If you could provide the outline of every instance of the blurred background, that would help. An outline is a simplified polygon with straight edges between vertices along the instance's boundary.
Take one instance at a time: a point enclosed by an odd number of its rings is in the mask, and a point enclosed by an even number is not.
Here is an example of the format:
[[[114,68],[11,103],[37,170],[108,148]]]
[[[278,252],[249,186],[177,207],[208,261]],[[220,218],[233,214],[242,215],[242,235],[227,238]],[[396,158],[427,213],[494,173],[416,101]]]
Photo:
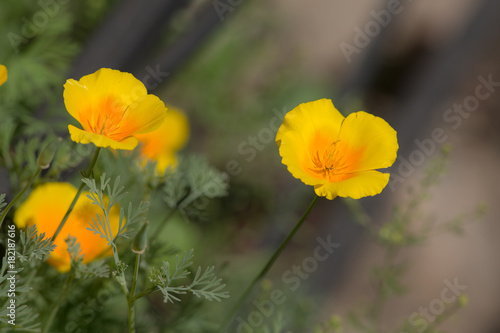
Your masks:
[[[247,305],[237,316],[248,323],[261,294],[274,289],[287,290],[288,301],[283,307],[285,326],[293,332],[309,332],[336,313],[348,323],[351,311],[362,310],[365,304],[381,304],[377,318],[381,332],[395,332],[398,324],[408,322],[416,332],[437,320],[445,289],[458,280],[469,302],[440,327],[447,332],[500,333],[500,275],[499,244],[500,150],[499,112],[500,100],[500,43],[500,2],[493,0],[310,1],[288,0],[265,1],[223,0],[143,0],[21,1],[5,0],[0,3],[1,38],[0,61],[9,68],[9,84],[4,85],[6,103],[23,100],[19,115],[32,115],[41,122],[51,121],[64,136],[68,117],[62,105],[62,85],[68,77],[77,79],[104,66],[131,72],[164,101],[183,110],[189,118],[192,133],[186,151],[201,153],[218,169],[228,173],[230,181],[229,195],[211,206],[207,221],[192,224],[180,219],[165,235],[166,241],[179,242],[178,233],[190,233],[179,246],[203,248],[201,261],[222,267],[233,297],[214,311],[222,314],[230,309],[245,286],[295,224],[314,195],[312,188],[293,178],[282,163],[273,137],[285,113],[302,103],[328,97],[344,115],[361,110],[383,117],[397,130],[400,148],[389,185],[380,195],[355,201],[322,199],[263,283],[247,300]],[[419,242],[409,243],[391,259],[407,262],[401,280],[406,292],[378,303],[381,294],[373,284],[374,267],[384,266],[387,248],[372,239],[361,221],[377,227],[378,239],[384,238],[383,225],[399,217],[397,207],[409,207],[410,215],[398,225],[404,232],[417,230],[431,220],[436,229]],[[310,272],[299,277],[297,289],[293,291],[283,274],[313,255],[319,236],[339,244],[333,253]],[[449,153],[439,181],[422,185],[443,148]],[[450,226],[449,221],[460,225],[461,235],[441,231],[440,225]],[[418,324],[413,316],[424,308],[430,309],[429,316]],[[3,169],[0,192],[9,192],[10,185]],[[236,319],[229,332],[246,332]],[[479,219],[476,213],[484,205],[489,208]],[[364,330],[346,327],[343,332],[360,332]],[[281,313],[277,306],[269,321]],[[293,326],[300,317],[304,326]]]

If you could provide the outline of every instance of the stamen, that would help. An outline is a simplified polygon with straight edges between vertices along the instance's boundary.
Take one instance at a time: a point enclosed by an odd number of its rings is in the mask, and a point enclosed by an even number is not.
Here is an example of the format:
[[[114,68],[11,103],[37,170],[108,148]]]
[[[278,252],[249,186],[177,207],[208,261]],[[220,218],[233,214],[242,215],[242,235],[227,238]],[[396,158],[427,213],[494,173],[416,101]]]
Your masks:
[[[319,175],[324,178],[328,178],[330,179],[334,176],[338,174],[339,169],[342,169],[342,164],[341,158],[338,154],[336,145],[341,140],[337,140],[329,145],[325,152],[321,156],[319,150],[311,157],[315,168],[309,168],[309,170]]]

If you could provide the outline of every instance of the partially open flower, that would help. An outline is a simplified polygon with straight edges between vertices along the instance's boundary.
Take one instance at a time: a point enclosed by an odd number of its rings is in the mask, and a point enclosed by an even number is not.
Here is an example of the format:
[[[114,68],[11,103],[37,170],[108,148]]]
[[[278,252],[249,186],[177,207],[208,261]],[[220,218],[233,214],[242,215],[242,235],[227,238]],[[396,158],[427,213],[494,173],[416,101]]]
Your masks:
[[[0,86],[2,85],[7,81],[8,77],[8,73],[7,68],[3,65],[0,64]]]
[[[389,181],[389,174],[376,171],[375,169],[390,167],[396,159],[398,147],[396,132],[385,120],[362,111],[353,113],[345,118],[333,105],[331,100],[323,99],[317,101],[301,104],[291,111],[287,113],[276,137],[276,141],[282,160],[294,177],[299,179],[306,184],[314,186],[317,195],[332,199],[338,196],[357,199],[362,197],[375,195],[381,192]]]
[[[157,162],[156,171],[162,175],[167,167],[175,167],[177,164],[176,152],[182,148],[187,142],[189,134],[189,125],[187,117],[178,109],[169,106],[166,115],[165,120],[158,129],[146,134],[137,135],[140,145],[140,154],[145,158]]]
[[[93,143],[99,147],[110,147],[114,149],[132,150],[137,146],[138,142],[136,135],[153,131],[160,126],[166,116],[166,108],[163,102],[156,96],[148,94],[144,84],[135,78],[132,74],[104,68],[92,74],[83,77],[78,81],[71,79],[67,80],[64,86],[64,101],[68,111],[82,126],[83,130],[70,125],[68,126],[72,141],[86,144]]]
[[[93,205],[91,200],[83,193],[78,200],[73,210],[55,242],[56,248],[50,255],[48,262],[60,272],[70,271],[71,265],[70,258],[65,240],[68,235],[75,237],[80,246],[83,256],[83,264],[87,263],[101,256],[109,256],[112,252],[107,241],[87,228],[96,214],[102,214],[101,210],[97,205]],[[35,188],[28,198],[17,210],[14,215],[14,222],[20,229],[30,225],[36,225],[39,233],[45,233],[46,237],[52,237],[77,191],[75,187],[68,183],[46,183]],[[113,234],[118,231],[119,217],[119,209],[116,205],[109,211],[109,218]]]

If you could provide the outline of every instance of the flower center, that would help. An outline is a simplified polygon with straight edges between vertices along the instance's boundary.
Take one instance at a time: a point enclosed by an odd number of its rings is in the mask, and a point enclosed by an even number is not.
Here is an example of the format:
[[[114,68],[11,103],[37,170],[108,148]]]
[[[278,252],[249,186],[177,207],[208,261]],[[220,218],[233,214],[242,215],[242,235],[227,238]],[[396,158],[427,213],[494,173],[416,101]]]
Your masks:
[[[82,124],[87,131],[114,139],[121,126],[121,122],[127,110],[127,108],[119,102],[119,100],[112,96],[102,99],[91,112],[82,113],[80,116],[83,121]]]
[[[349,178],[350,166],[352,162],[345,153],[345,148],[339,140],[330,144],[324,149],[317,149],[315,153],[312,156],[313,165],[309,169],[314,175],[324,179],[327,179],[332,182],[337,182]]]
[[[110,97],[103,101],[101,107],[101,111],[98,115],[95,125],[94,129],[94,133],[105,135],[105,136],[111,134],[119,128],[121,121],[126,111],[120,106],[114,98]]]

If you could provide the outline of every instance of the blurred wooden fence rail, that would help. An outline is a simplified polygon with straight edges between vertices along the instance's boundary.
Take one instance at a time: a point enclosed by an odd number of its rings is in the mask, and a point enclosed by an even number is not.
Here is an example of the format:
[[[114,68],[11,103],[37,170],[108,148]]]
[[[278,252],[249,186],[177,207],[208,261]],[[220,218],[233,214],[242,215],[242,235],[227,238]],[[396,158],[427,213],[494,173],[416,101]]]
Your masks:
[[[124,0],[118,4],[103,22],[89,41],[75,63],[69,77],[78,78],[103,67],[118,69],[130,72],[140,79],[146,77],[153,70],[161,72],[161,83],[167,80],[164,73],[173,73],[197,50],[202,46],[206,38],[220,25],[228,22],[234,11],[221,18],[216,10],[212,1],[206,1],[195,8],[189,8],[195,1],[187,0]],[[167,45],[159,49],[155,48],[161,40],[176,14],[187,8],[194,11],[194,20]],[[235,10],[242,6],[235,7],[231,6]],[[159,86],[150,84],[155,88]],[[144,82],[149,89],[148,83]]]

